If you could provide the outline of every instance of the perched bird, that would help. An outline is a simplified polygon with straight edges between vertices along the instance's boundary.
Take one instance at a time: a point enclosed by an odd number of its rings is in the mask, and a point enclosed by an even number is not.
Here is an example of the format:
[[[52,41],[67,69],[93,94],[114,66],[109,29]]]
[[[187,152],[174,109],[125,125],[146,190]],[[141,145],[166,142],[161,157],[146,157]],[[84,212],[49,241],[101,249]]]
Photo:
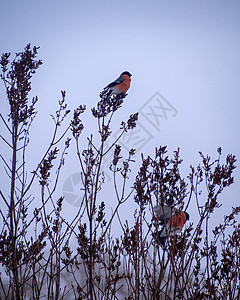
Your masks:
[[[154,207],[155,214],[156,213],[159,217],[160,225],[163,225],[162,226],[161,230],[154,234],[155,239],[163,246],[164,246],[166,241],[169,236],[173,236],[180,232],[187,220],[189,220],[189,215],[188,213],[183,211],[179,211],[174,207],[170,207],[166,205],[160,206],[162,205],[158,205]]]
[[[117,94],[126,93],[130,86],[131,81],[131,77],[132,75],[127,71],[126,71],[122,73],[121,74],[116,80],[109,84],[103,89],[107,91],[108,91],[107,98],[112,95],[115,94],[115,95]]]

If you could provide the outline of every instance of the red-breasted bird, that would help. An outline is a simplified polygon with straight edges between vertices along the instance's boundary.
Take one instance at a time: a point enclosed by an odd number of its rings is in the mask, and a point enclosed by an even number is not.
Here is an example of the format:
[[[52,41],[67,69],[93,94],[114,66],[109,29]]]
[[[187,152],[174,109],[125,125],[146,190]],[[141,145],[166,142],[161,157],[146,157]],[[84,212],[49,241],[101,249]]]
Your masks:
[[[115,94],[115,95],[117,94],[126,93],[130,86],[131,80],[131,76],[132,76],[128,71],[124,71],[126,72],[121,73],[121,75],[114,81],[107,85],[107,86],[103,89],[108,91],[107,98],[112,95]]]
[[[188,213],[183,211],[179,211],[174,207],[170,207],[166,205],[160,206],[162,205],[158,205],[154,207],[155,214],[156,213],[159,217],[160,225],[163,225],[162,226],[161,230],[154,234],[155,239],[163,246],[165,245],[166,240],[169,236],[173,236],[180,232],[187,220],[189,220],[189,215]]]

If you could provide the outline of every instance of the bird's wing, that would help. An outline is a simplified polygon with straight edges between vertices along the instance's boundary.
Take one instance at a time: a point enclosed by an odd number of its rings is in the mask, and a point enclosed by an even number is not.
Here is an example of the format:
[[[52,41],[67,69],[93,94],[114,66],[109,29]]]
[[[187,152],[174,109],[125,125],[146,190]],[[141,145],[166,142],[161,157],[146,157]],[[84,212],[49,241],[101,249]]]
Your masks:
[[[117,79],[105,87],[104,89],[108,89],[117,85],[118,84],[119,84],[125,81],[125,80],[123,76],[119,76]]]
[[[158,215],[160,220],[165,222],[166,223],[167,223],[169,219],[173,216],[176,211],[176,208],[168,206],[169,205],[156,205],[154,208],[155,213]]]
[[[166,226],[165,224],[159,232],[158,231],[158,236],[160,237],[173,236],[180,232],[181,230],[181,228],[177,228],[170,226],[168,225],[170,224],[166,224]]]

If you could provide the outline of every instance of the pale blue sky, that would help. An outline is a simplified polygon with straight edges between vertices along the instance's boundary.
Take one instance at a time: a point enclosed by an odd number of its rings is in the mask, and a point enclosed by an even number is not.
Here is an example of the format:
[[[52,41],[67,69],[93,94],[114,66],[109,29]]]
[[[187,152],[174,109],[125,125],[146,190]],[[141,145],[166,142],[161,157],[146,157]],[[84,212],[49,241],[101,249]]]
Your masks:
[[[224,154],[233,153],[240,157],[239,142],[240,123],[239,119],[240,103],[240,1],[234,1],[99,1],[34,1],[30,0],[14,1],[8,0],[1,3],[0,29],[1,33],[0,52],[19,52],[29,42],[33,45],[40,46],[39,57],[43,60],[43,64],[33,79],[33,95],[37,94],[39,98],[38,108],[39,114],[32,131],[33,135],[31,148],[34,154],[32,165],[34,167],[47,145],[52,121],[49,115],[55,111],[61,90],[66,90],[69,106],[72,110],[82,103],[86,103],[89,109],[98,101],[98,95],[102,88],[119,76],[122,71],[127,70],[132,73],[132,86],[122,108],[115,118],[116,130],[119,122],[140,109],[157,91],[178,111],[175,117],[169,114],[167,119],[161,118],[160,131],[152,127],[144,117],[140,116],[141,125],[149,131],[151,138],[141,149],[136,158],[138,163],[140,151],[146,155],[154,153],[154,148],[160,145],[168,145],[170,154],[179,146],[184,160],[183,171],[187,175],[189,164],[197,165],[200,161],[198,150],[217,158],[216,149],[221,145]],[[240,172],[236,169],[235,184],[220,198],[225,201],[220,214],[224,214],[233,205],[239,205],[240,179]],[[68,164],[65,169],[60,182],[60,188],[68,176],[78,172],[78,165],[74,161],[74,150],[72,146]],[[96,128],[95,120],[91,120],[87,133]],[[1,109],[7,109],[6,103],[2,102]],[[133,173],[137,171],[139,164],[135,165]],[[66,202],[66,210],[72,207]],[[85,120],[89,120],[88,112]]]

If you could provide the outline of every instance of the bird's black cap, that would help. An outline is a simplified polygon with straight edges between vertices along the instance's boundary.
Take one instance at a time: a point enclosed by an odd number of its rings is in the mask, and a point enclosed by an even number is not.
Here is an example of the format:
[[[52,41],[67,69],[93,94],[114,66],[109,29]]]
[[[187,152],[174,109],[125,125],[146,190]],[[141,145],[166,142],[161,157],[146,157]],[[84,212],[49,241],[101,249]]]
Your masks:
[[[129,71],[125,71],[120,75],[128,75],[130,77],[133,75],[128,72]]]

